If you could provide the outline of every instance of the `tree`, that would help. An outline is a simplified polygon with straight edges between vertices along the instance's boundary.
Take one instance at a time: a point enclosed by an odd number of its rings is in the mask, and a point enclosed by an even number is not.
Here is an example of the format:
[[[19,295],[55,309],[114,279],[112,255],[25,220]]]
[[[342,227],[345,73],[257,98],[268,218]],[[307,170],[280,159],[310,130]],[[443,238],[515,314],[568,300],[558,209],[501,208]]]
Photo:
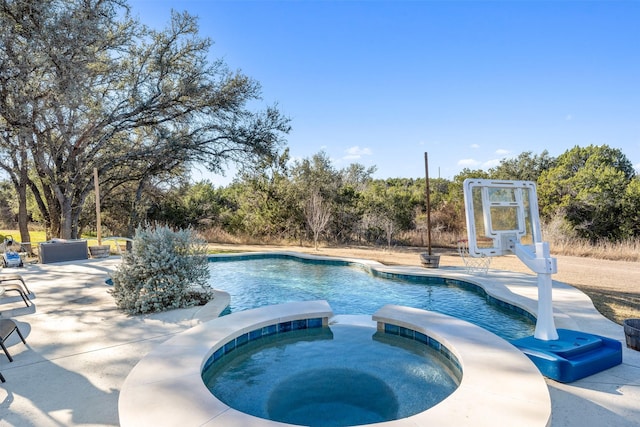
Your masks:
[[[521,153],[515,159],[503,159],[498,166],[489,170],[489,174],[493,179],[514,180],[521,180],[537,182],[540,175],[554,165],[555,159],[549,155],[548,151],[544,150],[540,155],[534,154],[530,151]]]
[[[315,249],[318,250],[318,242],[319,236],[325,229],[331,217],[331,212],[328,205],[324,201],[321,195],[316,191],[311,196],[306,203],[304,211],[307,223],[312,230]]]
[[[640,177],[635,176],[629,183],[625,189],[624,195],[622,199],[622,219],[621,223],[622,233],[625,238],[631,238],[640,236]]]
[[[390,248],[395,234],[399,230],[408,230],[412,225],[414,210],[419,203],[411,189],[410,180],[404,179],[391,179],[385,181],[379,180],[373,181],[364,194],[363,202],[365,206],[365,212],[364,219],[367,223],[369,228],[369,233],[373,233],[375,237],[376,228],[380,229],[384,235],[388,247]]]
[[[15,207],[12,201],[14,198],[14,194],[13,187],[10,182],[4,181],[0,181],[0,229],[15,229],[15,216],[13,212]]]
[[[332,200],[337,192],[340,185],[340,173],[334,168],[330,159],[326,153],[322,151],[315,154],[310,158],[305,158],[294,163],[291,169],[291,175],[293,183],[297,187],[301,194],[304,194],[303,200],[306,200],[312,193],[317,192],[326,200]]]
[[[51,234],[69,238],[77,237],[79,217],[87,197],[93,188],[93,167],[98,168],[104,194],[127,182],[138,182],[141,189],[156,174],[182,170],[191,163],[201,162],[213,171],[221,171],[226,161],[253,162],[276,153],[289,129],[289,122],[274,106],[257,113],[246,108],[249,102],[259,99],[260,85],[238,72],[230,73],[222,61],[209,62],[207,56],[212,42],[198,36],[197,19],[185,13],[173,13],[169,26],[163,31],[151,30],[132,19],[120,0],[44,0],[40,2],[16,0],[0,4],[0,92],[5,96],[0,108],[0,124],[4,137],[1,145],[0,167],[21,173],[14,183],[19,193],[28,187],[33,191]],[[30,180],[23,171],[32,165],[36,172],[38,181]]]
[[[594,242],[601,238],[612,240],[617,240],[623,237],[622,229],[623,199],[627,187],[635,176],[635,172],[631,163],[621,151],[605,145],[599,146],[591,145],[587,147],[575,147],[559,156],[555,166],[542,173],[538,182],[538,196],[543,216],[547,218],[560,214],[564,215],[565,219],[576,231],[580,237],[587,238]]]
[[[334,168],[330,159],[326,153],[321,151],[315,154],[310,158],[306,158],[296,161],[291,168],[291,180],[298,202],[303,209],[306,204],[315,194],[319,195],[332,218],[337,205],[337,199],[341,185],[340,172]],[[329,233],[331,237],[335,236],[335,228],[332,226]]]
[[[235,203],[235,231],[245,233],[255,237],[286,238],[297,235],[304,222],[302,207],[296,195],[289,177],[290,172],[287,164],[289,160],[289,152],[286,148],[282,155],[263,160],[252,167],[247,167],[242,170],[240,178],[232,185],[233,199]]]
[[[339,185],[336,195],[331,227],[333,236],[338,242],[345,243],[355,239],[359,240],[361,238],[360,229],[362,217],[364,213],[364,207],[362,203],[363,198],[363,194],[372,181],[372,176],[375,172],[375,167],[366,168],[360,164],[354,163],[339,171]]]

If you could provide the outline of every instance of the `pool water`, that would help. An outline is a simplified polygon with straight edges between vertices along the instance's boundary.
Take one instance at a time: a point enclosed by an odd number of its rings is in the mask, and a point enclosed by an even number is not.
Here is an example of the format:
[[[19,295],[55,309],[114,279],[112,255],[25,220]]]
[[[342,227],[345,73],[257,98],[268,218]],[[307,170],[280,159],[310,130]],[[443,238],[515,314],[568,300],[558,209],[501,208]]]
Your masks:
[[[328,427],[368,424],[402,418],[424,411],[448,397],[459,386],[459,379],[449,368],[449,364],[442,355],[426,345],[403,337],[376,332],[375,328],[342,324],[330,327],[289,332],[272,337],[266,337],[235,350],[212,364],[203,374],[203,380],[212,393],[225,404],[250,415],[291,424]]]
[[[519,339],[533,334],[535,325],[532,319],[515,311],[490,302],[480,288],[460,281],[438,277],[417,277],[411,280],[376,277],[359,267],[343,263],[315,261],[311,262],[294,258],[275,257],[237,260],[231,257],[213,258],[209,264],[211,286],[229,292],[231,299],[228,312],[235,312],[269,305],[295,301],[327,300],[336,314],[372,314],[386,304],[395,304],[438,312],[466,320],[509,340]]]

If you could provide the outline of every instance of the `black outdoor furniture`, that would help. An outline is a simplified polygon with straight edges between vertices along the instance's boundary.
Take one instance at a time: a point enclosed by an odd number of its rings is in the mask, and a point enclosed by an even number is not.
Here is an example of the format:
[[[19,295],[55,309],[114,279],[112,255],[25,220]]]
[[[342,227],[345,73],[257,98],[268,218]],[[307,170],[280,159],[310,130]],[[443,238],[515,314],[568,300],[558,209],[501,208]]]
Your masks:
[[[0,295],[6,294],[6,292],[11,291],[19,293],[28,308],[30,303],[28,302],[30,291],[21,275],[17,274],[0,274],[0,286],[3,290]],[[13,282],[11,283],[5,283],[7,282]]]
[[[56,239],[49,242],[40,243],[39,248],[39,257],[42,264],[88,259],[88,245],[86,240],[68,240]]]
[[[5,345],[5,342],[13,332],[17,332],[17,333],[24,344],[27,344],[23,336],[18,327],[14,321],[10,319],[0,319],[0,345],[11,363],[13,360]]]

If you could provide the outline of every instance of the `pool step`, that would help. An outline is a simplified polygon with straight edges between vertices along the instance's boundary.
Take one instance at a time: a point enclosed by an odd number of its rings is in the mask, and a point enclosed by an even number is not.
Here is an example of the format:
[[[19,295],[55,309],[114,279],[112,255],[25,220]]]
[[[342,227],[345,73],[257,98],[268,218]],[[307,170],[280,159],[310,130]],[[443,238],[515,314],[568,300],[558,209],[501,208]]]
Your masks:
[[[562,329],[558,329],[559,339],[547,341],[537,339],[532,336],[512,341],[512,343],[530,358],[538,368],[542,374],[557,381],[565,383],[572,382],[618,365],[622,362],[622,345],[619,341],[604,337],[577,331]]]

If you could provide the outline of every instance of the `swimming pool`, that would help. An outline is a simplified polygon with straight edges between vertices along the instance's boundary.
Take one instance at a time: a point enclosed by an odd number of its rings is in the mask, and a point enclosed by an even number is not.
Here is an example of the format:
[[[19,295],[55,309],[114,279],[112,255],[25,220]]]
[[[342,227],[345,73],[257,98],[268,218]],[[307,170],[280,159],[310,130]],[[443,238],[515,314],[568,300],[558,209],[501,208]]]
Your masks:
[[[210,257],[211,286],[230,293],[231,301],[228,312],[235,312],[270,305],[294,301],[327,300],[336,314],[371,314],[386,304],[395,304],[437,312],[466,320],[490,331],[507,340],[513,340],[532,335],[535,327],[532,316],[490,297],[478,286],[462,280],[433,276],[395,276],[383,277],[369,273],[361,264],[338,260],[313,260],[279,254],[245,254],[241,256],[221,255]]]

